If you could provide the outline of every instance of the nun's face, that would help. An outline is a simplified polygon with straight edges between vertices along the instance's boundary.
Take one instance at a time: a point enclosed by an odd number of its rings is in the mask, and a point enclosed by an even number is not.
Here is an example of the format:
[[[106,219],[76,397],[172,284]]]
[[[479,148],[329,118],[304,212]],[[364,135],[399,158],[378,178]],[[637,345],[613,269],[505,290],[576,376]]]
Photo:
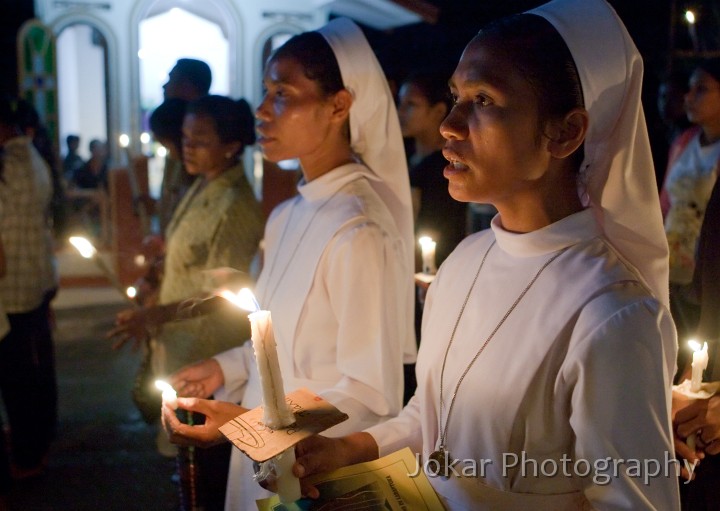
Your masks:
[[[443,153],[449,163],[444,170],[444,175],[449,181],[449,191],[452,197],[460,201],[521,206],[521,201],[537,188],[536,182],[546,173],[551,157],[545,147],[546,138],[540,131],[538,100],[530,84],[495,44],[474,39],[465,50],[450,82],[455,105],[439,128],[446,141]]]
[[[285,57],[271,59],[268,63],[264,78],[266,93],[256,111],[258,142],[266,159],[275,162],[288,159],[299,158],[322,151],[323,146],[330,137],[331,126],[330,119],[333,109],[331,101],[323,97],[318,83],[306,77],[302,65],[294,59]]]
[[[685,106],[688,118],[693,123],[701,125],[709,124],[720,125],[720,82],[708,73],[700,69],[696,69],[692,74],[689,81],[690,88],[685,97]]]

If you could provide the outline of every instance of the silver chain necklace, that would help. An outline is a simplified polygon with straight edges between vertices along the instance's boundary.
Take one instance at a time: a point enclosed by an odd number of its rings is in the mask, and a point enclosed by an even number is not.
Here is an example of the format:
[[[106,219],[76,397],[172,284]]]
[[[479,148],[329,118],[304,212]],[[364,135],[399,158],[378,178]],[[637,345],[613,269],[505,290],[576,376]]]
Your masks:
[[[429,458],[437,463],[438,474],[447,474],[447,468],[450,456],[446,448],[447,440],[447,431],[450,418],[459,389],[466,375],[494,336],[527,293],[543,271],[556,259],[567,250],[567,247],[561,250],[546,261],[533,277],[483,343],[463,372],[456,385],[451,399],[444,425],[442,420],[444,408],[443,387],[445,368],[449,352],[454,340],[455,334],[479,275],[491,250],[496,245],[496,240],[493,240],[484,255],[462,305],[452,330],[449,342],[444,355],[440,378],[440,413],[438,418],[440,435],[440,444],[437,450],[431,453]]]

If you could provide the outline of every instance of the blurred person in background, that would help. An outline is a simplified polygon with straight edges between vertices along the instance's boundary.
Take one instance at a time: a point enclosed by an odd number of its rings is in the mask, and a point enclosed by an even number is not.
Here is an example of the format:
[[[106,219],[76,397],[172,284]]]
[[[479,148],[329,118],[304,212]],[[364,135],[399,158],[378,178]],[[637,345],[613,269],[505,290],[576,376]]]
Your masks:
[[[0,341],[0,387],[10,427],[10,448],[13,478],[23,479],[40,475],[44,472],[51,443],[55,436],[57,420],[57,388],[50,304],[56,292],[58,283],[48,214],[53,194],[51,171],[34,146],[31,139],[22,132],[19,120],[19,101],[2,98],[0,102],[0,145],[2,152],[0,171],[0,231],[5,258],[5,275],[0,281],[0,299],[7,313],[10,330]]]

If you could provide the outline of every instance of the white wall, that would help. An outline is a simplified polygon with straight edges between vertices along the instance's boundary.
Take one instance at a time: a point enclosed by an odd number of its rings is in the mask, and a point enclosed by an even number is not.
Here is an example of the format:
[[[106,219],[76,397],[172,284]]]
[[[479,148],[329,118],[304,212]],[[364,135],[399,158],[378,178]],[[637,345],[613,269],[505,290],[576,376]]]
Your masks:
[[[68,134],[76,134],[81,137],[80,154],[85,158],[89,157],[88,143],[94,138],[107,141],[107,120],[105,86],[104,52],[102,47],[93,45],[91,41],[92,29],[86,24],[76,24],[68,27],[61,32],[57,40],[58,55],[63,55],[62,59],[58,58],[59,123],[61,152],[65,154],[66,148],[65,139]]]

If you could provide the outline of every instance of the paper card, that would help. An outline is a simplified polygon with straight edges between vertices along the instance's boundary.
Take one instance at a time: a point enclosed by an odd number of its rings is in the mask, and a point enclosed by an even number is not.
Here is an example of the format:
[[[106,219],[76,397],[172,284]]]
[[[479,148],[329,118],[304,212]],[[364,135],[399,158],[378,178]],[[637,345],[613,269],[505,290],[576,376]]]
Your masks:
[[[444,508],[423,470],[418,471],[417,460],[408,447],[373,461],[344,467],[333,472],[311,476],[310,480],[321,492],[318,500],[303,499],[291,504],[281,504],[277,495],[267,499],[257,500],[258,511],[339,510],[423,511],[440,511]]]
[[[279,454],[303,439],[323,431],[348,419],[347,415],[319,396],[303,388],[286,395],[286,401],[293,411],[297,423],[287,428],[275,430],[266,427],[262,421],[263,417],[263,407],[259,406],[239,416],[220,427],[220,431],[238,448],[255,461],[263,462]]]

